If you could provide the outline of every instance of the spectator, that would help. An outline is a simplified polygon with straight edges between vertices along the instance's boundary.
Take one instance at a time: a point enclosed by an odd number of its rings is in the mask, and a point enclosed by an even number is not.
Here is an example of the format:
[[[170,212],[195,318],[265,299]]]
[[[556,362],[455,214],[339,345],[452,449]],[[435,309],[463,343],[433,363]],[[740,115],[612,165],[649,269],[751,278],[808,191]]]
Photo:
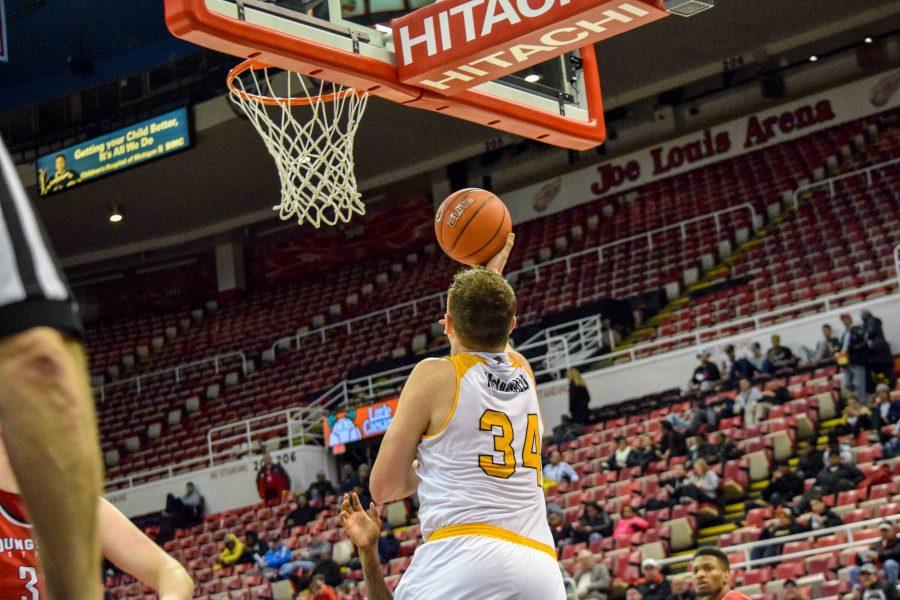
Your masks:
[[[866,406],[862,406],[853,394],[848,394],[846,401],[846,405],[841,417],[839,424],[840,430],[843,434],[850,433],[855,437],[862,431],[868,430],[872,428],[872,415],[870,409]]]
[[[723,464],[729,461],[738,459],[741,455],[740,451],[724,432],[718,432],[714,434],[714,444],[707,444],[701,456],[710,464]]]
[[[822,325],[822,330],[823,336],[816,344],[815,348],[812,350],[804,346],[803,349],[809,363],[817,363],[832,359],[841,349],[841,341],[833,335],[831,326],[827,323]]]
[[[615,450],[606,463],[607,468],[611,470],[618,470],[640,465],[640,458],[637,452],[628,444],[628,440],[622,436],[617,436],[615,439],[617,446]]]
[[[257,557],[263,557],[269,550],[269,545],[264,539],[260,539],[258,533],[252,530],[248,530],[245,534],[245,550],[238,562],[241,564],[253,564]]]
[[[867,399],[866,342],[862,326],[853,324],[851,316],[845,313],[840,318],[845,328],[841,338],[841,350],[837,356],[837,362],[844,368],[842,385],[844,390],[854,393],[864,403]]]
[[[608,537],[612,534],[613,528],[613,524],[611,519],[607,512],[595,502],[584,502],[584,512],[580,520],[573,524],[574,540],[577,542],[590,542]]]
[[[893,479],[893,474],[890,465],[883,461],[878,467],[872,471],[857,485],[857,489],[863,490],[867,492],[871,486],[886,483],[891,483]]]
[[[804,479],[793,471],[788,463],[784,462],[778,464],[768,485],[763,489],[762,494],[763,499],[770,504],[777,507],[789,504],[795,496],[802,494],[804,485]]]
[[[789,348],[781,345],[781,340],[780,336],[776,334],[771,336],[771,347],[766,354],[767,372],[774,373],[782,370],[795,368],[798,364],[798,360]]]
[[[234,533],[229,533],[226,538],[222,552],[220,553],[218,561],[213,565],[217,568],[223,568],[231,566],[238,563],[244,553],[245,547]]]
[[[643,559],[641,567],[644,577],[638,582],[638,589],[641,593],[642,600],[669,600],[671,596],[671,586],[665,575],[662,573],[658,563],[653,558]]]
[[[739,414],[743,414],[743,421],[745,425],[755,425],[764,420],[771,405],[764,401],[765,397],[759,389],[751,384],[750,380],[746,379],[739,380],[739,390],[735,398],[734,405],[734,411]]]
[[[569,382],[569,413],[574,422],[583,425],[589,423],[589,410],[590,396],[587,387],[579,370],[575,368],[569,368],[566,374],[567,379]]]
[[[866,369],[870,378],[874,381],[881,381],[890,385],[894,385],[893,366],[894,361],[890,346],[885,338],[881,320],[873,315],[869,310],[862,310],[861,315],[863,323],[863,334],[866,351]],[[860,399],[865,401],[867,395]]]
[[[337,494],[337,491],[332,483],[327,479],[324,471],[318,471],[316,475],[316,480],[312,483],[310,485],[307,491],[308,499],[313,501],[318,500],[324,500],[329,496],[333,496]]]
[[[858,589],[854,590],[852,597],[861,600],[897,600],[898,596],[895,582],[886,581],[882,582],[877,568],[874,564],[868,563],[861,567],[857,579],[858,585]]]
[[[339,490],[341,494],[350,493],[356,488],[359,482],[358,476],[352,464],[348,462],[342,463],[341,470],[340,483]]]
[[[256,480],[257,489],[260,497],[266,506],[273,506],[281,502],[283,495],[289,491],[291,486],[291,481],[289,475],[279,463],[274,463],[269,452],[265,452],[263,456],[261,467],[257,473]]]
[[[708,465],[704,459],[698,458],[692,466],[691,472],[688,476],[687,483],[682,489],[682,494],[702,503],[710,503],[718,505],[722,504],[718,492],[720,481],[718,476]]]
[[[682,492],[683,488],[688,485],[687,474],[683,463],[678,463],[673,465],[670,471],[661,477],[659,483],[662,493],[658,498],[668,497],[669,501],[663,506],[653,506],[652,509],[674,506],[684,494]]]
[[[367,463],[361,463],[357,470],[357,482],[353,489],[354,492],[357,493],[363,506],[367,506],[371,503],[370,478],[371,466]]]
[[[342,583],[344,578],[339,565],[333,560],[330,548],[322,553],[313,570],[313,579],[317,575],[322,575],[326,584],[332,587],[337,587]]]
[[[671,578],[671,590],[672,588],[671,600],[696,600],[696,595],[692,589],[690,589],[690,582],[687,576],[683,575],[678,575]]]
[[[630,585],[626,590],[625,595],[625,600],[641,600],[641,594],[638,588],[634,585]]]
[[[553,450],[550,455],[550,463],[543,467],[543,477],[546,482],[551,482],[551,485],[563,482],[573,483],[578,481],[579,477],[570,464],[562,460],[562,454],[557,450]]]
[[[855,584],[861,568],[867,564],[880,564],[885,574],[885,578],[888,583],[896,584],[898,580],[898,573],[900,573],[900,539],[896,538],[896,527],[889,521],[883,521],[878,525],[880,540],[868,548],[860,551],[856,556],[857,567],[851,569],[849,574],[851,581]]]
[[[316,518],[317,512],[310,504],[306,494],[301,494],[297,496],[296,504],[292,511],[285,517],[283,529],[290,529],[294,527],[305,525]]]
[[[628,539],[636,533],[646,531],[649,526],[646,520],[635,514],[634,507],[626,505],[621,508],[621,516],[615,523],[613,534],[614,539]]]
[[[572,538],[572,529],[570,525],[566,524],[561,513],[554,512],[549,514],[548,518],[548,522],[556,549],[571,543]]]
[[[671,423],[675,429],[687,435],[698,432],[702,425],[706,424],[709,429],[715,429],[717,426],[719,415],[714,409],[706,406],[704,397],[694,397],[691,403],[691,408],[680,415],[673,412],[666,416],[665,420]]]
[[[805,492],[801,501],[797,508],[798,513],[806,512],[811,499],[818,495],[833,495],[839,492],[852,490],[864,477],[861,471],[854,466],[843,464],[841,460],[841,455],[837,452],[832,452],[827,459],[827,464],[816,477],[814,486]]]
[[[663,458],[667,460],[672,457],[679,457],[687,455],[687,448],[684,435],[676,431],[672,423],[666,419],[661,422],[662,432],[660,446],[660,450]]]
[[[175,527],[180,528],[185,528],[194,526],[202,521],[202,513],[204,500],[197,489],[191,481],[186,484],[186,491],[184,495],[177,499],[172,493],[167,495],[165,515],[170,516],[173,520]]]
[[[400,542],[396,537],[390,524],[385,524],[380,533],[378,541],[378,553],[381,564],[386,564],[391,560],[395,558],[399,555],[400,546]]]
[[[843,520],[828,507],[821,496],[818,495],[811,498],[810,503],[810,512],[800,518],[801,523],[805,525],[808,530],[814,530],[825,529],[838,526],[843,525]]]
[[[689,386],[689,390],[699,390],[704,391],[713,389],[714,385],[722,379],[721,374],[717,366],[710,359],[710,350],[701,347],[697,355],[699,364],[695,369],[690,379]]]
[[[282,543],[278,536],[273,534],[271,541],[271,548],[264,554],[255,557],[258,566],[263,569],[267,577],[272,580],[284,579],[293,574],[300,567],[297,563],[292,561],[292,553],[290,549]]]
[[[574,577],[575,592],[567,595],[567,600],[607,600],[611,585],[610,575],[606,567],[602,562],[598,563],[590,550],[584,549],[577,554],[577,565]]]
[[[837,439],[832,439],[830,442],[823,455],[823,461],[827,464],[832,453],[833,454],[838,454],[840,458],[840,462],[845,465],[851,466],[855,464],[852,449],[849,444],[842,443]]]
[[[761,349],[759,342],[753,342],[750,347],[750,354],[747,359],[754,367],[760,373],[766,372],[767,363],[766,358]]]
[[[652,439],[649,435],[643,434],[640,439],[640,445],[637,449],[637,458],[638,464],[645,472],[651,464],[653,464],[662,459]]]
[[[558,445],[574,440],[584,433],[584,428],[581,424],[574,422],[568,414],[562,414],[560,424],[553,428],[552,432],[551,443]]]
[[[309,588],[308,600],[340,600],[333,586],[329,585],[326,578],[323,575],[319,574],[312,578]]]
[[[760,540],[766,540],[775,539],[804,532],[806,529],[803,525],[795,521],[790,511],[784,508],[777,508],[774,513],[775,517],[767,523],[760,535]],[[751,557],[754,560],[773,557],[780,555],[782,551],[783,544],[770,544],[763,546],[758,546],[752,550]]]
[[[891,399],[890,387],[884,383],[879,383],[875,389],[875,393],[874,404],[872,414],[874,428],[879,429],[883,427],[897,423],[900,419],[900,398],[896,399]]]
[[[894,425],[893,435],[886,440],[883,445],[883,459],[891,459],[900,456],[900,422]]]
[[[779,600],[805,600],[799,589],[795,580],[793,579],[786,579],[783,585],[779,596]]]
[[[824,457],[823,452],[808,442],[802,441],[798,443],[798,452],[799,456],[796,474],[802,479],[813,478],[821,471],[824,466]]]
[[[736,358],[734,344],[729,344],[725,346],[726,360],[724,364],[724,372],[728,373],[728,381],[734,383],[744,378],[750,379],[757,373],[757,369],[751,361],[744,357]]]

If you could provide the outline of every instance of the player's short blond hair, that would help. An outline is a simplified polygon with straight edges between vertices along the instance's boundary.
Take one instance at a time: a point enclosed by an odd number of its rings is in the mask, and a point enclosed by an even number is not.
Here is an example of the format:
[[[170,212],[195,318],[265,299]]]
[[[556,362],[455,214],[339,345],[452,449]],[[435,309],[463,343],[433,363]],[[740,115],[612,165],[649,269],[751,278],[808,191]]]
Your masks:
[[[463,345],[473,350],[494,350],[504,347],[508,341],[510,329],[516,312],[516,295],[510,284],[498,272],[482,267],[475,267],[458,272],[455,276],[448,293],[448,309],[455,331]]]

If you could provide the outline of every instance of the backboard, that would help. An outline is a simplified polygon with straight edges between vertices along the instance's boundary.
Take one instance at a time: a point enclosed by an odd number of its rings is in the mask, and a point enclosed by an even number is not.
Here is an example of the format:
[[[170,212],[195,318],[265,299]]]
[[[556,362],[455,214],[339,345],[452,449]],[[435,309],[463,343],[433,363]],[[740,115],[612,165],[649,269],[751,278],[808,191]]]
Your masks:
[[[414,108],[431,110],[554,145],[575,149],[590,149],[606,140],[598,68],[592,44],[532,65],[540,56],[521,63],[528,68],[447,95],[426,86],[403,83],[398,75],[393,31],[381,23],[436,8],[427,0],[165,0],[166,23],[174,35],[205,47],[340,84]],[[465,2],[457,12],[461,24],[456,25],[440,14],[424,26],[446,33],[471,25],[468,10],[481,4],[510,11],[520,10],[540,15],[554,30],[544,28],[543,40],[572,42],[587,36],[553,20],[556,3],[570,8],[581,2],[586,8],[579,23],[609,37],[667,16],[662,0],[444,0],[452,15],[453,6]],[[458,66],[457,78],[485,71],[481,67]],[[537,47],[534,43],[519,51],[521,57]],[[494,55],[493,64],[508,63]],[[439,42],[448,47],[449,38]],[[456,51],[464,45],[456,42]]]

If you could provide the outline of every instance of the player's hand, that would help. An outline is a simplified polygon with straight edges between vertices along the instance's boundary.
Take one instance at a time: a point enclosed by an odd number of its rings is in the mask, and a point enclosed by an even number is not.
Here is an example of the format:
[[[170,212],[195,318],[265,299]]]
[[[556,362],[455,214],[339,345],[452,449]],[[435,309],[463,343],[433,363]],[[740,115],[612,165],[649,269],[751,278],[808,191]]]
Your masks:
[[[485,266],[490,269],[502,275],[506,264],[514,244],[515,238],[515,233],[510,233],[507,238],[503,248],[492,258],[488,262]]]
[[[370,504],[369,512],[367,513],[360,503],[358,495],[354,493],[350,495],[345,494],[341,505],[340,520],[341,524],[351,541],[362,551],[376,545],[381,532],[381,519],[377,512],[374,502]]]

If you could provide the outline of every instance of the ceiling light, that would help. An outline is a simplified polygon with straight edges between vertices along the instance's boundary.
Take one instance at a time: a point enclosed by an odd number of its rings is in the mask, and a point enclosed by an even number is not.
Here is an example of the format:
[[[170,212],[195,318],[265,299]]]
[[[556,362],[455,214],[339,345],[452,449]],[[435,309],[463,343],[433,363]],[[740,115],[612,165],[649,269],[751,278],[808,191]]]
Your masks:
[[[816,55],[812,55],[808,58],[810,62],[814,62],[818,61],[818,56]]]
[[[118,223],[123,220],[123,216],[121,212],[117,206],[113,206],[111,212],[109,216],[109,221],[112,223]]]
[[[872,37],[867,37],[863,40],[866,44],[870,44],[874,41]]]
[[[535,73],[530,73],[524,77],[524,80],[529,83],[535,83],[539,81],[540,81],[541,77],[539,74]]]

